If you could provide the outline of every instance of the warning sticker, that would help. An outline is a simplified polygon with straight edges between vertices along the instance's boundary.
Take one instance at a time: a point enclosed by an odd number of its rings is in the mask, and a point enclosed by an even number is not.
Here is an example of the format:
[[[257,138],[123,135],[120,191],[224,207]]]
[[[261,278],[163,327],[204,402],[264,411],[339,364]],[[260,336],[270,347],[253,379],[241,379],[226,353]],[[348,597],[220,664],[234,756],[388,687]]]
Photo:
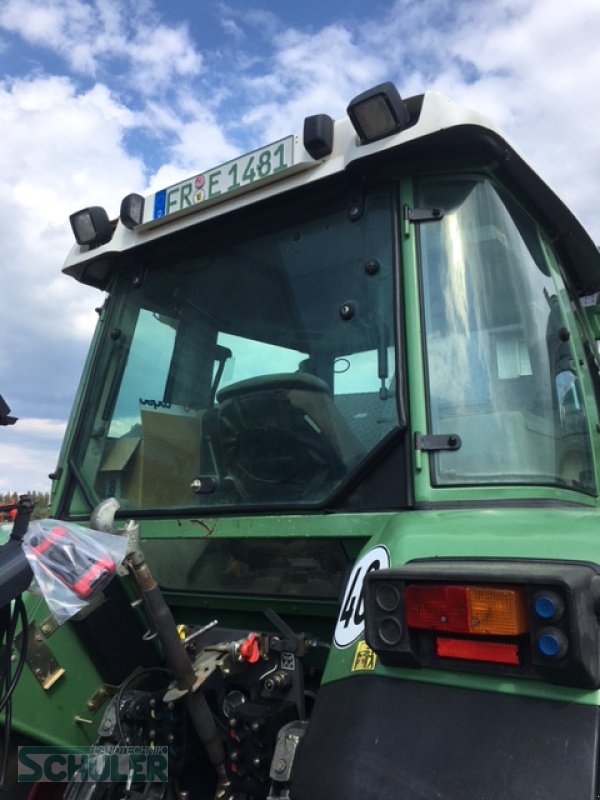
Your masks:
[[[363,641],[358,641],[351,669],[351,671],[373,671],[376,665],[377,657],[376,653]]]

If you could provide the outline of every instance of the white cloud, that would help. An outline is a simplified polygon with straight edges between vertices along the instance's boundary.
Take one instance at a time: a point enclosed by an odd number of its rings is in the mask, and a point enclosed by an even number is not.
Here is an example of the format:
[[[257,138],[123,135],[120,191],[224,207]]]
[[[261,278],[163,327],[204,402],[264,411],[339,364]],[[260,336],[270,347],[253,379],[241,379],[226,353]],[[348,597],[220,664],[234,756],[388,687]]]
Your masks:
[[[180,125],[178,138],[171,148],[171,154],[176,163],[191,172],[201,169],[207,169],[234,157],[239,154],[239,150],[229,140],[217,117],[204,103],[188,98],[182,105],[182,110],[186,114],[187,122]]]
[[[39,77],[32,79],[0,82],[0,125],[3,131],[3,146],[0,150],[0,260],[2,267],[2,392],[19,417],[36,416],[45,411],[66,416],[91,332],[96,321],[94,310],[103,297],[97,292],[62,276],[61,265],[74,240],[68,222],[69,213],[89,205],[103,205],[114,215],[121,197],[146,182],[142,163],[127,153],[123,139],[136,117],[111,96],[106,87],[98,86],[80,94],[67,78]]]
[[[56,437],[46,436],[43,432],[41,438],[38,432],[31,438],[18,430],[23,425],[21,420],[9,428],[0,428],[0,435],[2,439],[2,444],[0,448],[0,493],[6,493],[15,491],[20,494],[30,491],[48,491],[49,487],[48,475],[53,471],[56,466],[58,450],[60,443],[60,432]]]
[[[127,43],[126,52],[131,61],[131,69],[132,81],[138,90],[147,95],[159,94],[174,81],[182,77],[187,77],[199,74],[202,68],[202,60],[190,39],[186,28],[182,26],[176,28],[141,26],[132,40]]]
[[[472,62],[481,76],[475,83],[457,88],[466,102],[478,105],[498,119],[532,163],[565,197],[600,241],[600,221],[594,211],[594,199],[600,179],[600,139],[597,134],[600,116],[596,102],[600,69],[600,4],[591,0],[576,0],[568,4],[554,0],[528,4],[516,4],[502,26],[494,25],[491,13],[477,19],[476,38],[469,29],[462,30],[455,40],[455,53]],[[487,5],[486,12],[494,11]]]
[[[0,27],[19,35],[30,44],[49,49],[62,56],[74,72],[93,76],[116,60],[127,66],[126,85],[133,85],[141,92],[149,95],[162,94],[171,88],[173,82],[182,77],[200,74],[202,67],[202,59],[193,42],[185,25],[169,26],[159,23],[149,4],[140,4],[115,0],[94,0],[90,3],[79,0],[5,0],[0,13]]]
[[[87,91],[78,94],[74,85],[68,78],[41,77],[31,79],[0,82],[0,120],[3,132],[3,146],[0,150],[0,181],[6,192],[12,192],[12,199],[3,207],[16,211],[21,205],[18,221],[24,213],[33,219],[48,221],[46,215],[50,211],[53,220],[66,221],[68,213],[76,209],[79,203],[101,202],[115,203],[115,191],[143,182],[143,166],[140,160],[127,155],[123,142],[124,135],[135,123],[135,115],[111,96],[106,87],[98,85]]]
[[[234,39],[237,43],[241,43],[246,37],[246,36],[243,30],[235,20],[231,19],[223,19],[220,21],[222,27],[226,34]]]
[[[85,7],[79,3],[64,3],[61,9],[58,4],[46,3],[32,3],[27,0],[9,0],[0,12],[0,24],[8,30],[20,33],[28,42],[59,48],[62,33],[69,18],[75,23],[75,19],[85,12]]]
[[[243,83],[244,93],[253,99],[243,117],[243,123],[257,132],[264,141],[272,140],[300,128],[305,117],[317,113],[326,113],[336,117],[343,115],[348,101],[359,91],[386,79],[386,62],[375,50],[364,50],[357,35],[341,25],[330,25],[315,33],[305,33],[295,30],[288,30],[277,35],[276,49],[267,71],[245,78]]]
[[[20,420],[18,431],[19,435],[34,435],[43,439],[52,440],[55,442],[60,442],[64,434],[66,426],[66,422],[62,420],[42,419],[29,418]]]
[[[220,3],[217,7],[220,23],[228,33],[233,33],[237,42],[249,39],[247,31],[251,31],[249,36],[254,37],[258,32],[270,45],[272,41],[284,28],[284,24],[279,16],[272,12],[246,5],[242,8],[236,8],[226,3]]]

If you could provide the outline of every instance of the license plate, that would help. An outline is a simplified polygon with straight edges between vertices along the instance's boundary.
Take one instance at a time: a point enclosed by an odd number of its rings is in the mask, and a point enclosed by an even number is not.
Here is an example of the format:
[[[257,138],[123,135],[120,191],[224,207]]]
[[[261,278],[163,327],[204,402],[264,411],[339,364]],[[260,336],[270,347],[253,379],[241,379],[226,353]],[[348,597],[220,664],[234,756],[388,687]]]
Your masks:
[[[154,196],[153,212],[150,219],[155,220],[191,210],[199,204],[204,205],[222,201],[233,195],[255,188],[259,184],[270,182],[279,178],[285,172],[294,166],[294,136],[290,136],[254,151],[158,192]]]

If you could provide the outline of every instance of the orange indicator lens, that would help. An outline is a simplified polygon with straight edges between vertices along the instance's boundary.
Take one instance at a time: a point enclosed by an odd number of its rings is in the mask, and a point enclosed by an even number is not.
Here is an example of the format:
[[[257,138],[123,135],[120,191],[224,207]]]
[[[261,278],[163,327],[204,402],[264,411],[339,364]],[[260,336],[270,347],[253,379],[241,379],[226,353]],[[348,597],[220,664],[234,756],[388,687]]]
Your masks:
[[[469,593],[470,621],[472,633],[485,634],[515,636],[526,632],[529,628],[526,610],[526,602],[523,590],[480,587],[469,587]]]
[[[480,586],[468,586],[413,584],[406,587],[405,592],[406,621],[409,628],[468,634],[515,636],[526,632],[529,627],[526,610],[526,601],[524,591],[519,588],[503,588]]]

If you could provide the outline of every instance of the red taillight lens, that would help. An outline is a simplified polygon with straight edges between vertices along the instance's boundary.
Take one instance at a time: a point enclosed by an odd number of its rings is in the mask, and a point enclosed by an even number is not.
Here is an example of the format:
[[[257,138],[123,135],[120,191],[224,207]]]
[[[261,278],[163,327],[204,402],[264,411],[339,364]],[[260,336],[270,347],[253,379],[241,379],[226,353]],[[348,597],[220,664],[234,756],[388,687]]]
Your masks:
[[[481,586],[467,586],[419,584],[406,586],[405,596],[406,622],[409,628],[468,634],[514,636],[524,633],[529,629],[524,591],[519,588],[501,588]]]
[[[467,587],[454,586],[410,585],[406,587],[405,596],[406,621],[409,628],[466,633],[470,632],[467,591]]]

